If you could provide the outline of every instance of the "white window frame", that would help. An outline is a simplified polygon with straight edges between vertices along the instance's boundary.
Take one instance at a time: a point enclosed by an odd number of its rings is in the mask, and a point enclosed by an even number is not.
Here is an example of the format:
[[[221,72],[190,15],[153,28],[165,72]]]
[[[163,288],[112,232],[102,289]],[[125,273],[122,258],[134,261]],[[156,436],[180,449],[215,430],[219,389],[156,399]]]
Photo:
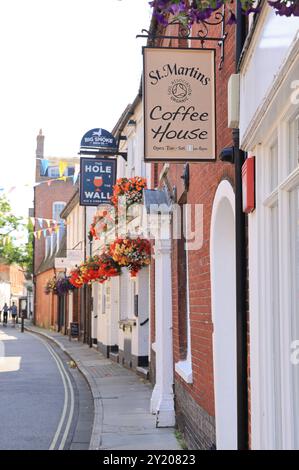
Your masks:
[[[187,350],[186,359],[176,362],[175,366],[175,370],[186,383],[192,383],[193,381],[192,363],[191,344],[191,333],[190,310],[190,303],[189,280],[189,253],[186,247],[186,309],[187,317],[186,322],[187,320]],[[184,209],[183,211],[183,215],[185,218],[185,226],[188,227],[188,211]]]
[[[47,176],[50,178],[58,178],[59,176],[59,167],[57,166],[50,166],[48,167]],[[57,174],[51,174],[52,172],[56,171]]]
[[[279,293],[280,327],[279,333],[281,366],[278,372],[281,378],[280,382],[282,426],[280,440],[282,449],[295,449],[295,422],[299,419],[294,414],[294,401],[293,392],[291,354],[292,330],[292,300],[293,290],[291,270],[292,266],[292,256],[290,239],[291,231],[290,192],[299,186],[299,166],[289,174],[289,152],[288,123],[294,113],[294,105],[279,116],[263,142],[254,149],[253,153],[256,157],[256,210],[249,218],[249,251],[250,339],[251,386],[252,445],[253,449],[277,449],[277,440],[275,436],[275,416],[277,416],[277,404],[273,391],[274,372],[271,366],[273,362],[272,351],[273,339],[269,333],[271,329],[272,314],[271,307],[271,209],[278,202],[278,233]],[[270,180],[270,171],[269,152],[276,134],[278,142],[278,184],[276,189],[269,194]]]

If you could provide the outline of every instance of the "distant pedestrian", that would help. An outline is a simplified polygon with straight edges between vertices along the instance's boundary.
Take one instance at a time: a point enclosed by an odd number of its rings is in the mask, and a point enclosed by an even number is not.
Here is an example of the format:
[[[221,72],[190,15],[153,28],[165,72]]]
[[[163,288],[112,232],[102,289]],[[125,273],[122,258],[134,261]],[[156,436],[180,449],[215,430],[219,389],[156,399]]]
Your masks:
[[[14,326],[16,324],[17,310],[17,305],[16,307],[15,302],[13,302],[12,306],[10,308],[13,321]]]
[[[6,302],[5,303],[2,309],[3,311],[3,324],[7,325],[8,316],[9,308]]]

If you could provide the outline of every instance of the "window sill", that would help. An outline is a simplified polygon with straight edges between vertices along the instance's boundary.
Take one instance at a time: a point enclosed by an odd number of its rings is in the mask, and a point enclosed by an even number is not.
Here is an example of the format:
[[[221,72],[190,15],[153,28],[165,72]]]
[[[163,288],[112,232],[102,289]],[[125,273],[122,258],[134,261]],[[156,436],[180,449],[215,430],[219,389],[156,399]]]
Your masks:
[[[183,360],[185,361],[180,361],[175,364],[175,371],[179,376],[183,378],[183,380],[187,383],[191,383],[193,382],[192,365],[190,361],[188,360]]]

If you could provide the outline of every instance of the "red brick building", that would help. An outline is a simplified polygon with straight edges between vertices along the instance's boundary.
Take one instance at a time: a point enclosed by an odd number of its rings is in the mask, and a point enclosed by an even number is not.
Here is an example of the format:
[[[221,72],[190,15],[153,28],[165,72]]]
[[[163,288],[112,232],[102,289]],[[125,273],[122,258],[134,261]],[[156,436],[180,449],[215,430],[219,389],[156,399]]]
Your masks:
[[[235,169],[233,164],[220,161],[219,154],[223,148],[234,146],[232,130],[228,128],[227,94],[228,80],[236,70],[236,25],[225,27],[227,34],[224,47],[224,60],[219,70],[221,49],[216,42],[205,41],[204,47],[216,48],[216,161],[209,163],[189,163],[190,178],[188,189],[184,188],[182,177],[184,172],[184,164],[165,165],[158,163],[152,163],[152,188],[175,188],[176,203],[182,207],[187,204],[194,208],[199,203],[203,208],[202,233],[202,246],[198,249],[184,250],[185,239],[172,240],[170,251],[171,257],[172,294],[170,300],[172,304],[172,317],[173,343],[174,385],[175,420],[190,449],[238,448],[237,377],[236,308],[235,213]],[[157,361],[162,362],[164,353],[157,356],[157,304],[154,293],[160,281],[153,264],[151,270],[151,381],[156,384]],[[185,40],[165,39],[160,41],[159,46],[170,47],[188,47]],[[170,27],[166,33],[153,20],[150,32],[177,36],[178,27]],[[209,26],[209,37],[221,37],[221,25]],[[193,25],[191,36],[197,36],[201,25]],[[200,41],[191,41],[190,47],[201,47]],[[165,402],[170,411],[171,391]],[[191,227],[195,223],[193,211],[191,218]]]
[[[14,302],[18,307],[18,300],[24,295],[26,290],[25,287],[25,277],[23,269],[17,265],[9,265],[2,263],[0,265],[0,282],[4,283],[9,285],[9,293],[10,299],[5,298],[5,302],[6,301],[11,304]],[[0,305],[0,308],[2,308],[2,305]]]
[[[65,226],[60,216],[61,212],[74,193],[75,189],[72,176],[75,170],[75,166],[79,160],[75,158],[71,159],[49,158],[44,158],[44,137],[41,130],[37,138],[36,161],[36,185],[34,189],[34,205],[35,231],[42,230],[44,231],[34,239],[34,276],[35,294],[34,298],[35,324],[48,328],[62,329],[65,323],[65,305],[58,306],[58,297],[51,294],[46,295],[44,291],[47,281],[55,275],[56,271],[54,266],[55,262],[55,257],[66,256]],[[51,227],[57,224],[59,228],[58,232],[49,233],[46,229],[49,227],[48,222],[44,219],[53,220],[50,225]],[[59,164],[62,160],[68,163],[63,173],[64,179],[57,179],[60,177]],[[48,160],[48,167],[45,173],[42,166],[42,160]]]

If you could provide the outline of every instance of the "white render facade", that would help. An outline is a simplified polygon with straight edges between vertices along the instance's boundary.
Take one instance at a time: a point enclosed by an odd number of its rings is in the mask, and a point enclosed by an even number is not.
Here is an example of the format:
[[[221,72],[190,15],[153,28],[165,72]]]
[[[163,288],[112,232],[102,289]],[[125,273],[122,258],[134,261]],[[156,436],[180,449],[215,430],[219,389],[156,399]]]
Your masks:
[[[137,279],[132,279],[127,269],[123,267],[121,276],[110,279],[103,284],[94,283],[92,288],[93,302],[93,312],[92,335],[99,350],[108,357],[127,367],[132,368],[146,375],[149,357],[149,314],[150,310],[149,281],[149,275],[150,267],[145,267],[138,274]],[[120,144],[120,151],[127,152],[127,161],[121,156],[117,156],[117,178],[139,176],[147,178],[148,184],[150,183],[150,165],[146,165],[143,160],[143,128],[142,103],[141,98],[135,100],[134,108],[127,116],[121,136],[126,136],[126,140],[122,140]],[[106,240],[93,241],[93,253],[96,254]],[[130,231],[130,226],[141,227],[140,217],[136,215],[127,227]]]
[[[298,363],[299,322],[299,142],[299,17],[277,17],[272,9],[265,5],[260,15],[241,63],[240,76],[240,147],[256,158],[256,209],[248,216],[249,264],[250,355],[251,415],[251,433],[252,449],[299,449],[299,367]]]

